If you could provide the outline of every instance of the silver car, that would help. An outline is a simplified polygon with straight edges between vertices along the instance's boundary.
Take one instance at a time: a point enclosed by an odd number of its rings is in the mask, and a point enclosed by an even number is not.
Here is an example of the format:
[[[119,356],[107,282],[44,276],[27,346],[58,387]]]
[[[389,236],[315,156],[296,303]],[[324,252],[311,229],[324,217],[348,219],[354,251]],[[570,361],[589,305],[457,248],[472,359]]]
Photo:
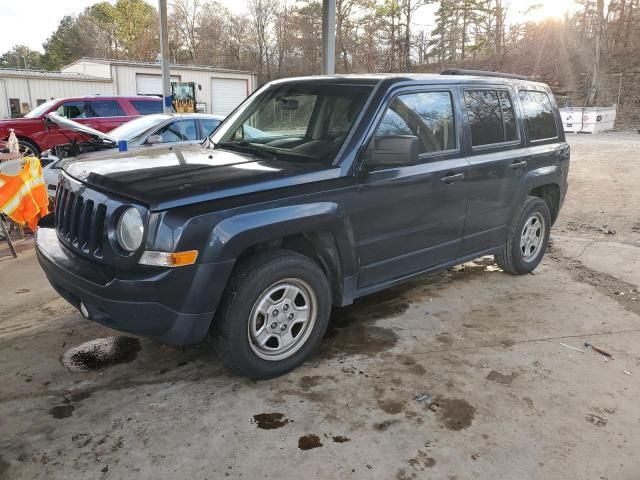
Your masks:
[[[58,175],[65,161],[70,158],[96,159],[117,151],[121,140],[127,141],[127,150],[134,150],[164,143],[181,144],[199,143],[213,132],[225,117],[220,115],[196,114],[153,114],[140,117],[123,124],[106,133],[99,131],[55,114],[47,114],[47,121],[65,129],[72,130],[81,134],[81,139],[71,138],[68,144],[58,145],[52,150],[43,152],[41,156],[44,179],[47,185],[47,190],[50,197],[55,196],[58,180]]]

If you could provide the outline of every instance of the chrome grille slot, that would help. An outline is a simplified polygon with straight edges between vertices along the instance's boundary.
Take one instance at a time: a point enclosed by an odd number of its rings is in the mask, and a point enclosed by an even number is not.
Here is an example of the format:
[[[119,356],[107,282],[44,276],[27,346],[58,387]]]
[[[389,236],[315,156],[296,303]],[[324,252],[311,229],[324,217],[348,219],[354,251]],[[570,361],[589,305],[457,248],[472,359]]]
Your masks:
[[[88,244],[88,240],[90,232],[90,224],[93,212],[94,206],[94,202],[91,200],[86,200],[81,211],[81,216],[79,224],[78,235],[78,245],[81,250],[86,253],[89,253]]]
[[[91,224],[91,229],[92,235],[91,237],[90,250],[95,257],[102,258],[103,254],[102,247],[102,241],[104,229],[107,210],[106,205],[100,204],[96,207]]]
[[[87,256],[99,259],[103,258],[103,237],[108,206],[93,199],[88,198],[92,193],[82,190],[72,191],[70,187],[61,182],[57,193],[55,219],[58,237],[67,248]]]

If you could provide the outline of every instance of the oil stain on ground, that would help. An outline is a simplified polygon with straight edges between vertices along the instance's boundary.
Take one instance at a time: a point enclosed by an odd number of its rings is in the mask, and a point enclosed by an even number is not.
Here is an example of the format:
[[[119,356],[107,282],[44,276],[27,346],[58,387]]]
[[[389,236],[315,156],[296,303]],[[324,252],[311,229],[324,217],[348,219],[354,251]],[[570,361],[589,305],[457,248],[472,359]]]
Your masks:
[[[258,428],[262,429],[267,430],[277,429],[285,426],[289,421],[284,414],[280,413],[261,413],[253,416],[253,420],[252,422],[256,424]]]
[[[8,469],[9,469],[10,465],[8,462],[4,461],[2,457],[0,457],[0,478],[4,478],[4,476],[3,476]]]
[[[99,370],[118,364],[127,363],[133,361],[136,357],[141,348],[138,338],[123,336],[94,339],[67,350],[62,357],[62,362],[69,370],[83,372]]]
[[[474,418],[476,409],[464,399],[456,399],[440,398],[432,405],[435,407],[441,422],[450,430],[458,431],[467,428],[471,425]]]
[[[511,374],[507,375],[502,374],[492,369],[487,376],[487,380],[506,385],[510,385],[517,376],[517,372],[512,372]]]
[[[392,425],[400,423],[400,420],[394,419],[390,419],[379,423],[375,423],[373,426],[374,429],[378,431],[385,431]]]
[[[385,412],[392,415],[401,413],[404,407],[404,403],[397,400],[393,400],[389,399],[385,400],[379,399],[378,404],[379,408]]]
[[[299,386],[303,391],[307,392],[314,387],[318,386],[323,381],[323,377],[319,375],[312,376],[304,376],[300,378],[299,382]]]
[[[400,315],[409,309],[411,301],[399,294],[394,289],[376,294],[356,300],[354,304],[343,308],[337,308],[333,310],[331,320],[322,347],[323,356],[329,358],[345,354],[360,354],[372,356],[382,351],[392,348],[398,341],[398,337],[393,330],[372,325],[376,320]]]
[[[57,419],[62,419],[71,417],[77,405],[77,404],[90,397],[92,393],[86,392],[75,392],[65,397],[62,405],[58,405],[53,407],[49,410],[49,414],[53,417]]]
[[[338,443],[345,443],[349,441],[350,441],[350,439],[349,437],[337,435],[332,437],[333,442]]]
[[[433,297],[440,296],[434,291],[453,281],[453,277],[457,275],[466,275],[484,272],[489,267],[483,263],[487,259],[480,259],[481,263],[477,265],[467,265],[461,270],[452,270],[441,274],[422,277],[406,284],[358,299],[351,305],[346,307],[333,309],[331,320],[322,347],[322,353],[325,358],[330,358],[341,355],[358,354],[372,356],[382,351],[392,348],[398,342],[398,337],[393,330],[372,325],[377,320],[399,316],[408,311],[412,304],[424,302]],[[443,342],[453,342],[453,338],[442,338]]]
[[[408,460],[409,465],[416,471],[423,471],[428,468],[432,468],[436,464],[436,460],[428,455],[425,451],[419,450],[417,456]]]
[[[298,441],[298,448],[301,450],[308,450],[321,447],[323,446],[318,436],[314,434],[311,434],[300,437]]]
[[[60,405],[52,407],[49,411],[49,414],[53,417],[57,419],[62,419],[70,417],[75,409],[75,406],[72,404],[68,405]]]

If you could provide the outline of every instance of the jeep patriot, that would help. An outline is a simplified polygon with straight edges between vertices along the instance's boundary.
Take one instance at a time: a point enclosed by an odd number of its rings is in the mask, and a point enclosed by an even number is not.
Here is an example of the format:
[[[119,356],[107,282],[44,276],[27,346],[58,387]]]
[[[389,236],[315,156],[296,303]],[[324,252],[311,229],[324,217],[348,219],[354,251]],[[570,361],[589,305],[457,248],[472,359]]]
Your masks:
[[[503,271],[522,275],[535,269],[545,253],[551,228],[561,208],[567,188],[569,152],[553,95],[546,85],[511,75],[453,70],[443,75],[400,74],[324,76],[277,80],[262,87],[235,110],[201,146],[155,146],[140,152],[114,153],[110,159],[69,161],[61,174],[54,218],[37,230],[37,258],[54,288],[87,318],[112,328],[177,345],[198,343],[211,333],[222,360],[233,370],[253,378],[271,378],[297,367],[319,346],[327,328],[332,306],[346,306],[357,298],[484,255],[493,255]]]

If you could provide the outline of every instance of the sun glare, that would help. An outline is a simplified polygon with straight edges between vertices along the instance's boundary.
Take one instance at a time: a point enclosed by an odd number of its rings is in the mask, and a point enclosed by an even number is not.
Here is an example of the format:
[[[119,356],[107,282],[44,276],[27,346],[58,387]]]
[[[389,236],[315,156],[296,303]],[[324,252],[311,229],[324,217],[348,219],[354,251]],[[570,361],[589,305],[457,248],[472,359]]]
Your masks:
[[[576,4],[574,0],[532,0],[531,5],[533,8],[530,9],[526,15],[527,20],[536,21],[540,21],[546,19],[560,19],[564,17],[566,13],[570,12],[574,9]],[[518,3],[523,0],[516,0]]]

